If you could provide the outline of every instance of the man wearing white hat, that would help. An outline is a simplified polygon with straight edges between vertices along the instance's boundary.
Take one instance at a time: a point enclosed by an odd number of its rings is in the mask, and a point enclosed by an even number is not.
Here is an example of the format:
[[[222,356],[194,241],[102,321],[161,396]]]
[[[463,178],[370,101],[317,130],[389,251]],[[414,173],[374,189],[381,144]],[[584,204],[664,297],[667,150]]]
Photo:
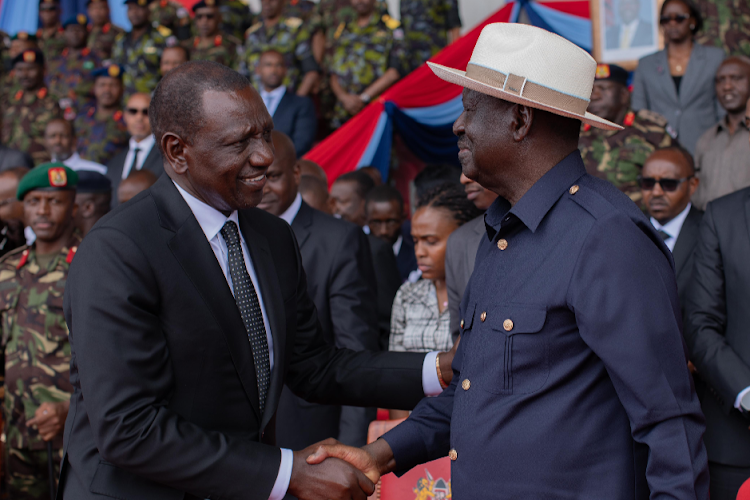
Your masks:
[[[475,269],[461,304],[461,341],[453,365],[453,381],[439,397],[423,400],[406,421],[363,450],[336,445],[323,446],[307,460],[313,464],[329,455],[347,459],[374,479],[389,471],[404,472],[417,464],[448,455],[452,462],[453,499],[708,499],[707,457],[703,443],[704,419],[689,375],[681,331],[680,310],[671,254],[639,209],[616,188],[587,174],[576,145],[581,122],[612,131],[619,126],[586,112],[596,69],[596,62],[577,46],[547,31],[520,24],[491,24],[483,29],[466,72],[428,63],[439,78],[464,86],[464,111],[454,125],[464,174],[500,196],[485,214],[487,234],[479,246]]]

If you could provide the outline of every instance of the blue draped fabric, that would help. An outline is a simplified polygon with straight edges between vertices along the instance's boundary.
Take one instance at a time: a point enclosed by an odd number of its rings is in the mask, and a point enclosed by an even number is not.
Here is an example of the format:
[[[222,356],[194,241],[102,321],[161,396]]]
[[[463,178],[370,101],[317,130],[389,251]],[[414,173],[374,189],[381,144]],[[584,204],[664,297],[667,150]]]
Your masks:
[[[453,134],[453,124],[454,118],[444,125],[429,125],[420,123],[390,102],[386,102],[386,111],[391,118],[396,131],[402,138],[409,148],[418,158],[426,163],[437,164],[446,164],[460,166],[458,159],[457,137]]]
[[[27,31],[33,33],[38,29],[39,23],[38,12],[39,0],[4,0],[0,9],[0,30],[12,35],[20,31]],[[112,22],[130,31],[130,24],[127,18],[125,5],[122,0],[109,0]],[[61,21],[78,14],[86,12],[86,0],[61,0]]]

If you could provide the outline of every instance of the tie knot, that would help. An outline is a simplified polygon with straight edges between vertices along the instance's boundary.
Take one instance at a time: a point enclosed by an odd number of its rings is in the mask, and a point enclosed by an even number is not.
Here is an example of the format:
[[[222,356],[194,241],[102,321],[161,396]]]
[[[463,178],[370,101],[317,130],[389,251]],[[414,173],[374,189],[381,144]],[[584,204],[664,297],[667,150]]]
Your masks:
[[[664,241],[672,237],[671,236],[671,235],[665,231],[661,229],[658,232]]]
[[[239,234],[237,226],[234,221],[228,220],[220,231],[228,246],[231,246],[239,244]]]

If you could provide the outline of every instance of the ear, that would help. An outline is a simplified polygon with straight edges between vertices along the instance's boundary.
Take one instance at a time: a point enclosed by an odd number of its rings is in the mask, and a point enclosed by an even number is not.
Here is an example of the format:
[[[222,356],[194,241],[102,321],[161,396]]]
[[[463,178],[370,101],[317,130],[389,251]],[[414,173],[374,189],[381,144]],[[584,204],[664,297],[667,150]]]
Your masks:
[[[188,165],[186,159],[186,146],[182,138],[171,132],[166,132],[161,139],[161,145],[164,158],[178,176],[186,173],[188,169]]]
[[[296,161],[293,167],[293,172],[294,181],[296,186],[299,187],[301,180],[301,172],[298,161],[297,163]]]
[[[630,105],[630,100],[631,96],[630,92],[627,87],[625,87],[620,90],[620,103],[625,107],[629,107]]]
[[[511,122],[513,138],[516,142],[521,142],[527,137],[530,132],[534,118],[535,112],[532,107],[515,104],[510,111],[513,113]]]
[[[700,183],[700,179],[696,176],[694,176],[688,180],[689,192],[691,199],[692,197],[696,191]]]

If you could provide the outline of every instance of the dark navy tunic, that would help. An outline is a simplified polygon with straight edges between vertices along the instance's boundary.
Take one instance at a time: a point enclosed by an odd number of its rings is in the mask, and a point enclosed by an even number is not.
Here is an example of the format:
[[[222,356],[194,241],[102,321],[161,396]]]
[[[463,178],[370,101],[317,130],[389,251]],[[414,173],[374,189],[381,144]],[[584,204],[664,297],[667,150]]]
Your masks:
[[[490,499],[708,499],[707,457],[703,443],[704,420],[687,367],[676,284],[670,252],[637,206],[611,184],[588,175],[577,150],[542,177],[513,207],[500,197],[486,213],[487,236],[479,246],[475,269],[462,301],[462,338],[453,366],[453,383],[438,397],[423,400],[408,420],[384,436],[394,452],[399,472],[440,456],[451,456],[453,498],[459,500]]]

